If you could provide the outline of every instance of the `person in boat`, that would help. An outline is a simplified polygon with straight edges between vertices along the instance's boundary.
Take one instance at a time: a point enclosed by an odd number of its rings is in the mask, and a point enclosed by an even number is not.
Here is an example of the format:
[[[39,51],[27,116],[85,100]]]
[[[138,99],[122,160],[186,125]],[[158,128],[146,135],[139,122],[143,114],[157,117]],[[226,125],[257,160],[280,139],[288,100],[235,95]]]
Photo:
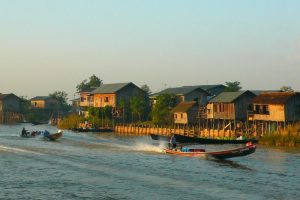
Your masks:
[[[177,145],[176,139],[174,134],[173,136],[172,134],[172,137],[170,139],[169,145],[171,149],[176,149]]]
[[[46,130],[43,132],[44,137],[48,137],[50,134],[50,132]]]
[[[26,136],[27,134],[27,132],[25,128],[23,127],[21,134],[22,136]]]

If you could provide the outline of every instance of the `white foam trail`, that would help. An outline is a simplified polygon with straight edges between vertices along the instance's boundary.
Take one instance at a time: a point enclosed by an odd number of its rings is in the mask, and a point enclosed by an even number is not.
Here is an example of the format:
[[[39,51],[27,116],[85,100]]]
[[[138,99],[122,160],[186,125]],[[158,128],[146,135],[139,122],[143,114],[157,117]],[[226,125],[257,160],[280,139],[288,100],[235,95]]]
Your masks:
[[[148,152],[152,152],[163,153],[164,152],[165,144],[164,142],[161,142],[157,145],[155,145],[151,143],[148,142],[150,141],[136,141],[135,143],[131,145],[127,145],[115,144],[112,146],[119,148],[129,151],[135,151]]]
[[[0,150],[7,151],[5,152],[20,153],[28,153],[38,155],[44,155],[44,154],[33,151],[23,149],[11,147],[0,145]]]

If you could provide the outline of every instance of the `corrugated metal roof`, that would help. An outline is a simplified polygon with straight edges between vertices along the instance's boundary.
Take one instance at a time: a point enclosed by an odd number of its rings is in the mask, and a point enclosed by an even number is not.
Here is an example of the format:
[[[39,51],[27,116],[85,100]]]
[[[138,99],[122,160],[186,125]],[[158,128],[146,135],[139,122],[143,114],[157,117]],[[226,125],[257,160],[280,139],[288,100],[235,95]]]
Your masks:
[[[253,103],[256,104],[284,104],[291,98],[295,96],[300,96],[300,93],[294,92],[274,92],[272,93],[263,93],[258,96],[257,96],[253,99]]]
[[[175,108],[173,108],[171,112],[175,113],[176,112],[186,112],[195,105],[196,105],[196,102],[194,101],[190,102],[182,102],[178,104]]]
[[[157,96],[163,94],[170,94],[181,95],[185,95],[193,91],[199,89],[197,90],[201,90],[205,93],[210,94],[205,90],[204,90],[198,86],[182,86],[184,87],[168,88],[152,95],[153,96]]]
[[[240,91],[236,92],[223,92],[219,94],[219,95],[215,97],[208,101],[211,103],[230,103],[234,101],[242,95],[248,92],[254,95],[255,95],[255,94],[249,91]]]
[[[108,94],[115,93],[126,86],[130,84],[131,84],[135,85],[134,84],[130,82],[128,83],[120,83],[108,84],[104,84],[99,87],[95,89],[90,93],[94,94]]]

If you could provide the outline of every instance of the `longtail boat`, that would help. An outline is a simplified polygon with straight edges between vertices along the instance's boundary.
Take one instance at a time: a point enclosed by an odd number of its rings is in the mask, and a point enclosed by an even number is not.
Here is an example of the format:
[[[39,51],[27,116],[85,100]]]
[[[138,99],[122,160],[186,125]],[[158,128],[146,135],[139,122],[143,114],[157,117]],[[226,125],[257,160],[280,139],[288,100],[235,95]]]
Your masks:
[[[47,134],[49,135],[44,135],[45,140],[46,139],[50,139],[48,140],[54,141],[62,137],[63,132],[61,131],[56,132],[58,133]]]
[[[197,148],[192,148],[184,147],[181,149],[165,149],[165,151],[167,154],[171,154],[175,155],[191,157],[206,157],[211,156],[215,158],[221,159],[225,159],[230,158],[244,156],[254,153],[256,149],[256,145],[250,143],[246,145],[246,146],[238,148],[228,150],[218,151],[206,152],[205,149]]]
[[[216,139],[208,138],[192,137],[176,134],[175,135],[176,141],[183,144],[185,143],[206,144],[245,144],[249,142],[255,143],[259,143],[257,139],[240,139],[242,140],[234,139]],[[169,136],[165,136],[153,134],[150,134],[150,135],[153,140],[158,140],[169,141],[170,139],[170,137]]]

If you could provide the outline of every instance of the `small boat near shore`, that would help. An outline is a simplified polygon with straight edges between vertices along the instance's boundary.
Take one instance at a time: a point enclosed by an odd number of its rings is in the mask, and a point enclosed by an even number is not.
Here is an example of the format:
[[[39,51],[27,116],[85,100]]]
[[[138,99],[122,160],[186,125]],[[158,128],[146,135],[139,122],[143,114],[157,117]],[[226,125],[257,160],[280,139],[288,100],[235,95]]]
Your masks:
[[[176,134],[174,134],[177,142],[184,144],[187,143],[192,144],[190,143],[199,144],[245,144],[249,142],[256,143],[258,143],[258,140],[254,139],[216,139],[208,138],[192,137]],[[169,136],[165,136],[153,134],[150,134],[150,135],[153,140],[158,140],[167,141],[171,140]]]
[[[235,157],[246,156],[255,152],[256,148],[256,145],[250,143],[243,147],[231,149],[227,150],[219,151],[206,152],[206,150],[201,148],[195,148],[183,147],[180,149],[164,149],[165,151],[165,153],[170,154],[182,156],[191,157],[206,157],[210,156],[219,159],[226,159]]]

